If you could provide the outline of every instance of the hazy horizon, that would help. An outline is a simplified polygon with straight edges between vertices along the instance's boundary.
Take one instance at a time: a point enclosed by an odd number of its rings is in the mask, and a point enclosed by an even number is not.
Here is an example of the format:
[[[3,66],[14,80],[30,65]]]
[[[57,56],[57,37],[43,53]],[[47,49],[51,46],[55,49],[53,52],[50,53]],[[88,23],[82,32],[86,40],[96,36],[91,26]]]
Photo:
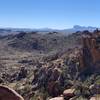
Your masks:
[[[32,27],[34,28],[31,28],[27,27],[29,28],[25,27],[0,27],[0,29],[28,29],[32,30],[37,29],[35,30],[41,29],[45,30],[46,29],[50,30],[48,29],[55,30],[62,30],[71,29],[75,28],[75,26],[79,26],[80,28],[84,27],[82,28],[90,28],[88,27],[95,28],[100,28],[100,27],[90,26],[83,26],[79,25],[75,25],[73,26],[68,28],[61,28],[63,29],[55,28],[45,27],[37,28]]]

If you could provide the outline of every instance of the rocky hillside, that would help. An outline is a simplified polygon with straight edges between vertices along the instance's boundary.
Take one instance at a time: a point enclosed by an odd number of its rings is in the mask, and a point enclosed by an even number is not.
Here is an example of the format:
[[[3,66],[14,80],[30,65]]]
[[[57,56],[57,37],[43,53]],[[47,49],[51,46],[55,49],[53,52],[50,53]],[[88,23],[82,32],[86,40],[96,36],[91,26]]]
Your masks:
[[[45,34],[41,34],[36,32],[27,33],[23,32],[15,35],[9,35],[0,37],[0,83],[3,85],[7,85],[7,86],[12,88],[18,92],[19,94],[23,96],[25,100],[94,100],[90,98],[94,98],[96,100],[95,98],[100,98],[100,66],[100,32],[97,30],[93,32],[83,31],[85,32],[77,32],[67,36],[60,34],[62,33],[54,32]]]
[[[77,35],[75,34],[67,36],[60,34],[62,33],[53,32],[55,33],[40,34],[36,32],[27,33],[24,32],[20,33],[16,35],[10,35],[5,38],[4,37],[5,42],[6,40],[9,47],[12,47],[18,50],[31,51],[35,50],[36,51],[40,51],[45,53],[45,52],[49,53],[48,52],[61,50],[65,49],[65,50],[71,47],[76,46],[77,43],[78,45],[80,35],[78,33]]]

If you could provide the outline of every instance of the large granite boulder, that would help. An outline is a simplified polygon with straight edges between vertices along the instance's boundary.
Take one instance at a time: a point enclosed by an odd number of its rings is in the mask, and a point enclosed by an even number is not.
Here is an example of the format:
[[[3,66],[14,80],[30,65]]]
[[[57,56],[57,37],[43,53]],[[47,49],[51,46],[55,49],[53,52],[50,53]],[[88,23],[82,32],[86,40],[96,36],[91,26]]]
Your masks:
[[[17,93],[17,92],[10,88],[9,87],[0,85],[0,100],[24,100],[22,96]]]

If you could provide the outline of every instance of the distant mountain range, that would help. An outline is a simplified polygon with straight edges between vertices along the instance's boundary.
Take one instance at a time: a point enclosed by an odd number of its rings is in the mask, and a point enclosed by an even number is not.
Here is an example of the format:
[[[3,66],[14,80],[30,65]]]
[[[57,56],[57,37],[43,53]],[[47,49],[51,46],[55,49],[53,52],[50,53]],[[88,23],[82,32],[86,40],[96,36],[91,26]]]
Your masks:
[[[34,31],[41,32],[60,32],[68,34],[69,33],[73,33],[78,31],[82,31],[86,30],[90,31],[94,31],[97,27],[88,26],[88,27],[76,25],[74,26],[72,27],[74,28],[65,29],[61,30],[57,29],[45,28],[36,29],[22,28],[0,28],[0,35],[14,34],[16,34],[20,32],[30,32]],[[99,27],[99,29],[100,29],[100,28]]]
[[[96,27],[88,26],[88,27],[76,25],[74,26],[73,27],[73,28],[63,30],[63,31],[71,33],[79,31],[85,31],[83,30],[93,31],[98,28]]]

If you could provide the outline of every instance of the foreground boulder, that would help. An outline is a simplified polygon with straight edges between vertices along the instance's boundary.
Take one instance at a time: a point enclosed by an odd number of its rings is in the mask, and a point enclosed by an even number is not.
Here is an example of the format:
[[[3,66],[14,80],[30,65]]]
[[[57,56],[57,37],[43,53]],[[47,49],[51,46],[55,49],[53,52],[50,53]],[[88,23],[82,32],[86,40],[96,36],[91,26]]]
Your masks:
[[[91,96],[90,100],[100,100],[100,95],[96,95],[92,97]]]
[[[62,97],[57,97],[49,99],[50,100],[64,100],[64,98]]]
[[[10,88],[9,87],[0,85],[0,100],[24,100],[22,96],[17,93],[17,92]]]
[[[74,91],[75,93],[75,89],[66,89],[63,93],[65,99],[69,99],[75,96]]]

